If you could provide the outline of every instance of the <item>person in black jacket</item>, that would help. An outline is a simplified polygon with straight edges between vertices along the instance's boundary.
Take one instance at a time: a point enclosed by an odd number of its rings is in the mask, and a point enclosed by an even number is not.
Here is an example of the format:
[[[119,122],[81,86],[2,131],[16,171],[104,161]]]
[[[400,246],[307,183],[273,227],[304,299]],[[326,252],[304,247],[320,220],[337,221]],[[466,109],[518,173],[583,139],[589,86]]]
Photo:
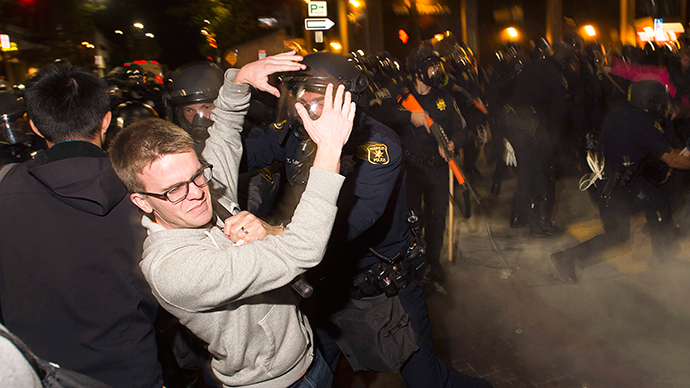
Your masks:
[[[127,190],[115,173],[107,156],[101,146],[111,118],[105,84],[91,73],[63,62],[50,64],[37,73],[28,86],[25,95],[31,128],[48,143],[49,149],[38,153],[34,159],[11,167],[0,184],[0,216],[3,221],[0,236],[0,287],[1,323],[18,336],[40,357],[104,382],[115,388],[159,387],[163,385],[153,325],[158,306],[138,266],[145,234],[139,223],[140,215],[129,199]]]

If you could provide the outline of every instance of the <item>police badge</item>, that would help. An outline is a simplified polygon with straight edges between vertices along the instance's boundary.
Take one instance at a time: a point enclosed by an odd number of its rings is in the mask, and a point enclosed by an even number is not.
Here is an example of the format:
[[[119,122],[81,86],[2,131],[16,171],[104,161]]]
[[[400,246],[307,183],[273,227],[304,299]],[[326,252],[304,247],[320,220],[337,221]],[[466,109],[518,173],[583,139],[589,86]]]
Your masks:
[[[444,99],[440,98],[436,101],[436,103],[437,109],[440,111],[444,111],[446,108],[446,103]]]
[[[390,159],[388,154],[387,145],[380,143],[376,143],[368,142],[363,144],[358,147],[358,158],[365,160],[372,164],[380,164],[384,165],[389,163]]]

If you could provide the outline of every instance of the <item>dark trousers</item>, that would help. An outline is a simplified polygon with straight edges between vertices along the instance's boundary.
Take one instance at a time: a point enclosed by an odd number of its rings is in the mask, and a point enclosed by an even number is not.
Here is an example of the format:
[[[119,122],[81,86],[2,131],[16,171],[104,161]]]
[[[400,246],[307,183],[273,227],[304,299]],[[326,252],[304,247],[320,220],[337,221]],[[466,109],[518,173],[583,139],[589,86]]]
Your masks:
[[[440,266],[440,259],[443,243],[449,199],[448,167],[442,160],[433,166],[412,162],[406,163],[407,175],[407,182],[406,193],[408,206],[420,217],[420,224],[424,231],[424,238],[427,244],[427,257],[431,267]]]
[[[630,237],[630,214],[644,210],[649,230],[654,254],[662,257],[676,250],[678,245],[674,235],[671,210],[667,196],[661,191],[642,178],[638,178],[626,186],[620,186],[613,191],[611,198],[607,201],[600,198],[600,189],[590,192],[598,203],[605,233],[584,242],[568,250],[573,257],[579,260],[580,267],[586,267],[596,263],[593,259],[600,256],[603,251],[626,243]],[[604,186],[600,183],[600,188]]]
[[[513,201],[513,213],[525,220],[537,221],[540,216],[550,218],[554,204],[555,188],[555,158],[550,144],[545,136],[532,138],[524,136],[514,137],[509,140],[514,147],[517,161],[517,171],[518,179]],[[532,204],[536,205],[532,211]]]
[[[437,359],[432,339],[431,327],[428,316],[428,312],[420,282],[413,277],[410,283],[399,295],[401,305],[410,318],[410,322],[417,337],[417,343],[419,350],[415,352],[403,366],[400,371],[408,388],[426,388],[445,387],[449,388],[472,387],[482,388],[487,387],[486,381],[479,378],[473,378],[449,367]],[[340,351],[334,339],[324,330],[317,327],[315,331],[324,357],[334,371],[340,356]]]

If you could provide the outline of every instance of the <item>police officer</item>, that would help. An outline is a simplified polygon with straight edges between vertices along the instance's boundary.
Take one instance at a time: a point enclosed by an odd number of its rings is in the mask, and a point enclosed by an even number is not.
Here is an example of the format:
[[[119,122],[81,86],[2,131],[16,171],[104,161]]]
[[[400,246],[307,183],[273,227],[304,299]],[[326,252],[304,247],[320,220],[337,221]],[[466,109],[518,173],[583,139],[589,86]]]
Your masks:
[[[531,233],[539,235],[551,234],[557,231],[551,219],[551,211],[554,203],[556,170],[555,147],[561,139],[567,104],[567,82],[559,65],[566,59],[574,55],[574,50],[568,51],[564,45],[557,45],[554,49],[554,55],[548,59],[531,61],[516,78],[513,91],[505,108],[507,112],[503,119],[506,130],[506,137],[514,149],[517,162],[518,182],[513,201],[511,220],[511,226],[529,225]]]
[[[170,78],[171,81],[168,85],[168,104],[171,111],[171,120],[190,134],[194,139],[197,145],[197,151],[200,152],[203,148],[203,143],[208,136],[208,128],[212,123],[210,116],[211,110],[215,107],[213,103],[223,82],[223,72],[216,64],[209,62],[193,62],[177,68]]]
[[[482,177],[476,165],[479,154],[487,139],[487,111],[484,99],[484,83],[475,60],[458,43],[442,45],[448,38],[439,42],[439,53],[443,56],[444,64],[448,66],[450,78],[448,88],[456,102],[461,113],[466,122],[470,139],[463,149],[463,171],[469,178],[478,179]]]
[[[205,141],[208,137],[208,128],[212,125],[211,112],[215,107],[214,102],[223,83],[224,72],[215,63],[199,61],[186,64],[178,68],[170,77],[168,88],[167,103],[171,112],[171,120],[190,134],[195,141],[195,149],[199,154],[203,149]],[[263,169],[248,169],[243,164],[238,184],[238,199],[243,210],[247,210],[260,217],[265,216],[272,206],[272,202],[279,188],[280,177],[270,166]],[[252,117],[262,116],[256,113],[257,107],[264,107],[255,97],[261,93],[256,93],[252,98],[246,122],[248,128]]]
[[[428,257],[432,270],[431,278],[441,284],[445,279],[445,273],[440,263],[440,259],[445,229],[449,195],[448,168],[443,151],[429,129],[428,116],[444,130],[449,140],[448,150],[452,152],[465,146],[469,139],[467,126],[452,95],[444,89],[448,79],[439,53],[426,45],[411,51],[406,58],[406,65],[410,80],[404,93],[398,97],[398,101],[404,101],[410,96],[419,103],[423,112],[413,112],[401,105],[393,112],[394,126],[400,137],[404,152],[405,167],[407,171],[407,198],[409,206],[420,216],[428,249]]]
[[[489,121],[493,137],[485,148],[485,154],[489,163],[495,164],[495,168],[490,191],[492,195],[499,195],[501,188],[501,184],[507,173],[507,167],[505,162],[506,148],[505,144],[506,132],[504,117],[506,113],[506,104],[514,89],[515,79],[523,70],[529,60],[523,50],[519,47],[507,47],[496,52],[491,68],[493,69],[486,90],[486,99],[488,107]],[[511,219],[511,227],[522,227],[523,218],[518,218],[514,215]]]
[[[0,166],[9,163],[18,163],[31,159],[33,152],[38,150],[47,148],[44,140],[35,136],[29,126],[26,114],[25,104],[23,98],[19,95],[15,91],[10,84],[0,80]]]
[[[665,107],[667,96],[665,87],[659,82],[651,80],[632,82],[629,91],[629,103],[621,105],[609,111],[604,121],[599,141],[599,150],[605,159],[604,181],[597,184],[595,189],[590,192],[599,205],[600,213],[604,226],[605,233],[564,251],[551,254],[551,260],[565,282],[576,282],[575,265],[585,268],[595,263],[605,249],[615,247],[628,241],[630,237],[630,212],[644,210],[651,236],[653,255],[660,259],[671,257],[677,252],[678,246],[673,231],[673,223],[668,198],[643,175],[640,170],[643,159],[650,156],[661,161],[670,168],[690,170],[690,158],[680,154],[671,147],[659,126],[655,124],[654,117]]]
[[[322,108],[325,88],[329,83],[345,85],[359,106],[350,138],[344,147],[340,171],[345,180],[338,202],[339,210],[324,260],[308,278],[315,289],[314,296],[304,301],[303,306],[316,332],[322,353],[334,371],[340,354],[338,344],[342,339],[334,328],[333,316],[341,312],[344,304],[352,297],[364,299],[383,296],[398,299],[417,337],[416,344],[419,348],[404,363],[400,371],[408,387],[488,387],[486,380],[472,378],[445,365],[436,358],[428,315],[419,279],[429,270],[420,254],[421,241],[413,238],[407,221],[402,148],[398,136],[394,131],[363,113],[360,108],[368,104],[367,99],[361,99],[368,85],[367,78],[345,57],[334,53],[320,52],[305,56],[303,62],[308,69],[279,77],[281,88],[281,106],[293,107],[295,102],[302,104],[312,117],[318,117]],[[286,159],[291,185],[300,194],[313,154],[313,145],[293,113],[286,116],[280,130],[253,131],[247,140],[249,166],[260,166],[278,159]],[[348,351],[347,357],[364,357],[377,352],[375,343],[370,343],[370,348],[358,354]],[[282,134],[285,138],[283,146],[279,141]]]

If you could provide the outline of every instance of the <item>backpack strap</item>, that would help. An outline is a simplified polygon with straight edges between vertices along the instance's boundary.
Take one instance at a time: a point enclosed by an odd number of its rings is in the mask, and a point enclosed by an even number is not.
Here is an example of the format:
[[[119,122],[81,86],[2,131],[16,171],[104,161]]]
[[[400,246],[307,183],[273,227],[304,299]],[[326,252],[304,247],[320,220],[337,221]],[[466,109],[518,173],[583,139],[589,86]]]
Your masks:
[[[3,165],[0,169],[0,183],[4,177],[12,168],[13,167],[17,165],[19,163],[8,163],[10,164]]]
[[[0,328],[0,336],[4,337],[14,344],[14,345],[23,355],[32,367],[38,376],[39,380],[42,382],[46,374],[45,370],[39,361],[38,357],[32,352],[24,342],[15,335],[5,329]],[[5,169],[3,166],[2,173]]]

